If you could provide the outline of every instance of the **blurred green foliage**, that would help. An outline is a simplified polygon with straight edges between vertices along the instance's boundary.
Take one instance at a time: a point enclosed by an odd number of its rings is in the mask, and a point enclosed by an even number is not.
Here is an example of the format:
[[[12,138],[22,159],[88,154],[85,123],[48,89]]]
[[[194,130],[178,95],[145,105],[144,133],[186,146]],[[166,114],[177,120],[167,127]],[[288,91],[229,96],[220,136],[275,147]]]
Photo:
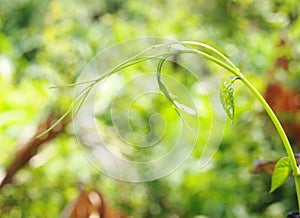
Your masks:
[[[282,81],[288,86],[299,87],[299,76],[300,26],[299,11],[300,5],[297,0],[276,1],[270,0],[200,0],[172,1],[154,0],[140,1],[102,0],[68,1],[48,0],[44,1],[32,0],[0,0],[0,6],[0,173],[4,174],[19,144],[31,137],[37,124],[46,114],[47,108],[53,106],[58,97],[70,94],[69,90],[49,90],[49,86],[74,82],[89,61],[103,49],[115,43],[141,36],[155,36],[168,37],[180,40],[192,40],[206,42],[225,52],[245,74],[250,75],[250,79],[262,92],[269,81]],[[270,185],[270,175],[250,173],[252,164],[257,159],[276,160],[285,154],[278,136],[259,104],[238,82],[235,87],[236,115],[233,127],[228,124],[222,142],[216,154],[207,166],[199,167],[199,159],[202,151],[201,142],[184,165],[171,175],[156,181],[136,184],[118,181],[103,175],[91,165],[82,154],[73,135],[72,128],[68,128],[67,132],[43,147],[37,156],[30,161],[28,166],[18,171],[14,183],[5,186],[1,191],[0,200],[0,217],[58,217],[64,208],[79,192],[78,185],[80,181],[98,188],[102,191],[110,204],[134,217],[215,217],[285,217],[286,212],[297,209],[292,179],[274,193],[268,193]],[[291,65],[288,76],[280,72],[270,79],[267,74],[283,51],[278,49],[279,41],[284,38],[292,45],[288,49]],[[210,129],[210,119],[203,119],[201,126],[204,140]],[[106,117],[102,117],[103,122],[110,127],[111,121]],[[184,82],[194,84],[194,78]],[[65,108],[65,101],[61,107]]]

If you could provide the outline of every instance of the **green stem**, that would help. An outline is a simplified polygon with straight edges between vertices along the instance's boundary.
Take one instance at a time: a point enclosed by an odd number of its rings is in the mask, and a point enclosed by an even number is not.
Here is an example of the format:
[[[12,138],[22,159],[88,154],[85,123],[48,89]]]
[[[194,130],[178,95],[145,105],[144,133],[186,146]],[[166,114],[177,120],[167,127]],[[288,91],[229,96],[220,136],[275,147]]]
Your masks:
[[[273,111],[266,101],[258,91],[252,84],[252,83],[243,76],[237,67],[230,61],[224,56],[216,50],[208,46],[204,47],[221,57],[231,65],[229,65],[218,59],[210,55],[205,52],[194,49],[185,49],[178,52],[179,53],[192,53],[203,57],[213,62],[227,70],[232,73],[243,82],[245,86],[249,89],[260,102],[269,116],[276,128],[283,143],[288,156],[290,160],[290,165],[293,172],[296,189],[297,199],[298,205],[298,209],[300,212],[300,178],[297,164],[292,148],[286,135],[281,124]],[[194,43],[188,42],[184,42],[184,44],[198,45],[203,46],[203,44]]]
[[[299,212],[300,210],[300,176],[299,176],[297,163],[291,146],[287,137],[280,123],[275,114],[271,108],[262,96],[249,80],[248,80],[242,75],[237,67],[224,55],[220,52],[214,48],[203,43],[188,41],[181,41],[180,44],[187,46],[197,46],[206,49],[209,53],[204,52],[206,51],[191,48],[187,47],[173,51],[169,51],[161,53],[158,55],[143,56],[149,51],[151,51],[157,48],[160,48],[172,46],[172,43],[168,44],[163,44],[150,47],[135,55],[118,65],[112,69],[108,72],[97,79],[91,81],[87,81],[79,83],[70,84],[66,86],[70,87],[78,85],[89,84],[91,87],[103,79],[121,70],[141,62],[152,59],[164,57],[165,55],[169,55],[183,53],[190,53],[198,55],[206,59],[211,61],[227,70],[236,76],[254,95],[260,102],[264,108],[271,119],[276,128],[283,143],[288,156],[290,160],[290,165],[294,175],[298,204]],[[69,113],[71,109],[69,109],[55,124],[43,133],[41,135],[45,134],[49,131],[54,127]],[[79,102],[79,109],[82,103],[80,97]],[[84,93],[83,102],[85,99],[85,93]],[[215,55],[220,58],[212,56]]]
[[[296,189],[298,205],[299,212],[300,210],[300,178],[297,164],[292,148],[286,135],[281,124],[273,111],[266,101],[253,85],[243,76],[240,79],[248,88],[255,96],[260,102],[271,119],[276,128],[283,143],[286,151],[290,160],[290,165],[293,172]]]
[[[278,133],[283,143],[288,156],[290,160],[290,165],[293,172],[296,189],[297,199],[298,205],[298,209],[300,212],[300,177],[296,160],[291,146],[283,128],[274,112],[273,111],[266,101],[258,91],[252,84],[251,82],[242,75],[238,69],[239,68],[233,67],[228,65],[216,58],[206,53],[197,50],[191,49],[193,50],[188,51],[188,53],[193,53],[204,57],[204,58],[208,59],[229,71],[239,78],[243,83],[254,95],[260,102],[269,116],[277,130]]]

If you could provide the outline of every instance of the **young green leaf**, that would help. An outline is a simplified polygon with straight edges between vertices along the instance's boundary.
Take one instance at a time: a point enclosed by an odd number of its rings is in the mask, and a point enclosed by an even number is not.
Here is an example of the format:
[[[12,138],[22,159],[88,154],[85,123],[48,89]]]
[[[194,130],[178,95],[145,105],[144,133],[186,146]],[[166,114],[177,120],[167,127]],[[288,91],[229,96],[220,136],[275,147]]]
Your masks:
[[[233,123],[234,115],[234,80],[232,80],[229,82],[224,81],[220,92],[220,96],[222,104],[223,107],[228,117],[230,118],[231,122],[232,123]]]
[[[270,192],[272,192],[282,185],[288,178],[291,174],[292,171],[290,165],[290,161],[289,157],[283,157],[276,163],[274,171],[272,175],[271,187]]]
[[[196,110],[176,101],[173,96],[168,90],[164,84],[161,78],[161,71],[163,63],[167,60],[168,56],[167,56],[160,60],[160,61],[157,68],[157,80],[160,91],[162,91],[165,96],[167,99],[171,104],[175,110],[178,115],[181,116],[180,111],[182,111],[188,114],[195,115],[196,115]]]
[[[180,113],[177,106],[174,102],[173,98],[171,94],[166,87],[162,81],[161,76],[161,70],[164,62],[167,60],[168,56],[166,56],[160,60],[157,67],[157,80],[160,91],[162,91],[165,96],[167,99],[171,104],[174,108],[177,114],[180,116]]]

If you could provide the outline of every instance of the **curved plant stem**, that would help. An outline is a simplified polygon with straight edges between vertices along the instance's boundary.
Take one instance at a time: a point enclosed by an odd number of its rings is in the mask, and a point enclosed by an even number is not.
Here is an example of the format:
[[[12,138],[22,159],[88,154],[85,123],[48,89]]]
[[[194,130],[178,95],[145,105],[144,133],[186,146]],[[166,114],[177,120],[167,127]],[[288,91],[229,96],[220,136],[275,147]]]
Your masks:
[[[72,87],[74,86],[88,84],[88,86],[81,92],[75,98],[71,105],[74,106],[74,105],[78,106],[77,111],[82,105],[93,86],[97,83],[113,74],[133,65],[152,59],[164,58],[164,60],[159,63],[159,71],[161,68],[163,63],[167,57],[176,54],[191,53],[202,57],[222,67],[231,73],[245,85],[254,95],[260,102],[266,111],[276,128],[283,143],[288,156],[290,160],[290,164],[294,177],[297,195],[298,207],[300,210],[300,178],[296,161],[292,148],[286,135],[280,123],[272,109],[251,82],[244,77],[234,63],[223,54],[216,49],[206,44],[198,42],[188,41],[180,41],[182,42],[163,44],[152,46],[136,54],[113,68],[95,80],[88,81],[53,87],[55,88]],[[69,110],[51,127],[40,135],[42,135],[48,132],[60,122],[73,109],[69,107]],[[167,50],[155,55],[145,55],[149,52],[157,48],[167,48]],[[160,87],[168,94],[167,90],[161,82]],[[199,47],[202,49],[195,49],[191,47]],[[181,47],[176,48],[176,45],[181,45]],[[173,45],[175,49],[171,50]]]
[[[292,148],[286,135],[281,124],[273,111],[266,101],[258,91],[252,84],[249,80],[245,78],[236,66],[225,56],[221,53],[215,49],[205,44],[194,42],[187,41],[182,44],[189,45],[197,45],[205,48],[219,56],[229,64],[227,64],[220,60],[205,52],[194,49],[183,49],[178,51],[178,53],[192,53],[203,57],[207,59],[224,68],[236,76],[254,95],[260,102],[269,116],[273,123],[283,143],[288,156],[290,160],[290,166],[293,172],[296,189],[298,206],[298,210],[300,210],[300,177],[298,168],[297,164]]]
[[[271,119],[276,128],[279,135],[283,143],[288,156],[290,160],[290,165],[293,172],[294,179],[296,188],[298,207],[299,210],[300,208],[300,179],[299,172],[297,164],[292,148],[286,135],[281,124],[273,111],[266,101],[252,84],[243,76],[243,77],[239,79],[242,81],[255,96],[260,102],[264,108]]]
[[[292,148],[283,128],[275,114],[271,108],[266,101],[258,91],[252,84],[249,80],[242,75],[238,68],[233,65],[232,67],[232,62],[228,61],[228,59],[223,57],[222,54],[217,53],[219,55],[228,62],[231,66],[228,65],[216,58],[203,52],[196,50],[192,49],[185,52],[192,53],[205,57],[203,58],[205,58],[210,60],[215,63],[224,68],[236,76],[254,95],[260,102],[269,116],[273,123],[283,143],[288,156],[290,160],[290,166],[292,170],[294,178],[296,189],[297,199],[298,205],[298,209],[300,212],[300,177],[298,168],[297,164]],[[209,47],[205,47],[209,49],[211,48]],[[215,50],[212,51],[216,53]],[[195,44],[199,44],[197,43],[192,43]]]
[[[290,166],[292,170],[294,178],[296,189],[297,199],[298,205],[298,209],[300,212],[300,177],[298,168],[297,164],[292,148],[284,130],[277,117],[271,108],[266,101],[258,91],[249,80],[242,75],[238,68],[233,65],[228,59],[214,49],[212,51],[220,56],[230,64],[231,66],[228,65],[216,58],[208,54],[201,51],[192,49],[193,50],[184,51],[188,53],[193,53],[201,56],[215,63],[224,68],[236,76],[254,95],[260,102],[269,116],[273,123],[283,143],[288,156],[290,160]],[[210,50],[211,47],[204,46]],[[191,43],[194,44],[199,44],[197,43]]]

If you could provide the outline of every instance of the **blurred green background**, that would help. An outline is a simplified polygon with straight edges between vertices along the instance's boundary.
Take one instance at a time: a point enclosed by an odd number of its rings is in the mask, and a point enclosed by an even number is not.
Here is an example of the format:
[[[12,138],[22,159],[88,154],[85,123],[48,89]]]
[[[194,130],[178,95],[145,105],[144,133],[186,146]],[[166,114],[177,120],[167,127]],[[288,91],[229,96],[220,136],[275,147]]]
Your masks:
[[[72,83],[92,58],[110,45],[140,36],[153,36],[168,37],[179,40],[193,40],[207,43],[223,51],[255,85],[273,104],[283,122],[296,151],[299,144],[299,123],[300,99],[298,94],[300,81],[300,22],[299,15],[300,5],[298,0],[281,1],[277,0],[196,0],[174,1],[152,0],[143,1],[101,0],[68,1],[8,0],[0,0],[0,175],[4,177],[6,169],[10,166],[19,147],[25,144],[34,134],[39,123],[47,117],[52,110],[59,114],[65,112],[73,92],[69,89],[58,90],[48,89],[53,85]],[[201,148],[197,148],[183,166],[170,175],[156,181],[141,183],[131,183],[119,181],[102,174],[90,164],[82,154],[70,125],[59,135],[42,146],[28,164],[17,172],[12,183],[6,185],[1,189],[0,200],[0,217],[59,217],[64,209],[80,192],[79,183],[84,183],[86,188],[96,188],[102,193],[109,207],[134,217],[157,217],[166,218],[189,217],[194,218],[217,217],[279,217],[285,217],[288,211],[297,211],[296,197],[292,178],[274,193],[269,193],[271,177],[268,173],[253,174],[253,163],[258,160],[276,161],[285,154],[282,144],[274,128],[262,108],[249,91],[237,82],[235,95],[236,99],[236,116],[233,126],[227,125],[221,145],[210,164],[204,168],[200,168],[198,164]],[[209,132],[210,119],[202,119],[203,138]],[[108,127],[112,125],[106,116],[101,118]],[[196,84],[194,79],[181,82],[188,84]],[[274,83],[278,89],[269,89]],[[285,121],[286,116],[294,122]]]

